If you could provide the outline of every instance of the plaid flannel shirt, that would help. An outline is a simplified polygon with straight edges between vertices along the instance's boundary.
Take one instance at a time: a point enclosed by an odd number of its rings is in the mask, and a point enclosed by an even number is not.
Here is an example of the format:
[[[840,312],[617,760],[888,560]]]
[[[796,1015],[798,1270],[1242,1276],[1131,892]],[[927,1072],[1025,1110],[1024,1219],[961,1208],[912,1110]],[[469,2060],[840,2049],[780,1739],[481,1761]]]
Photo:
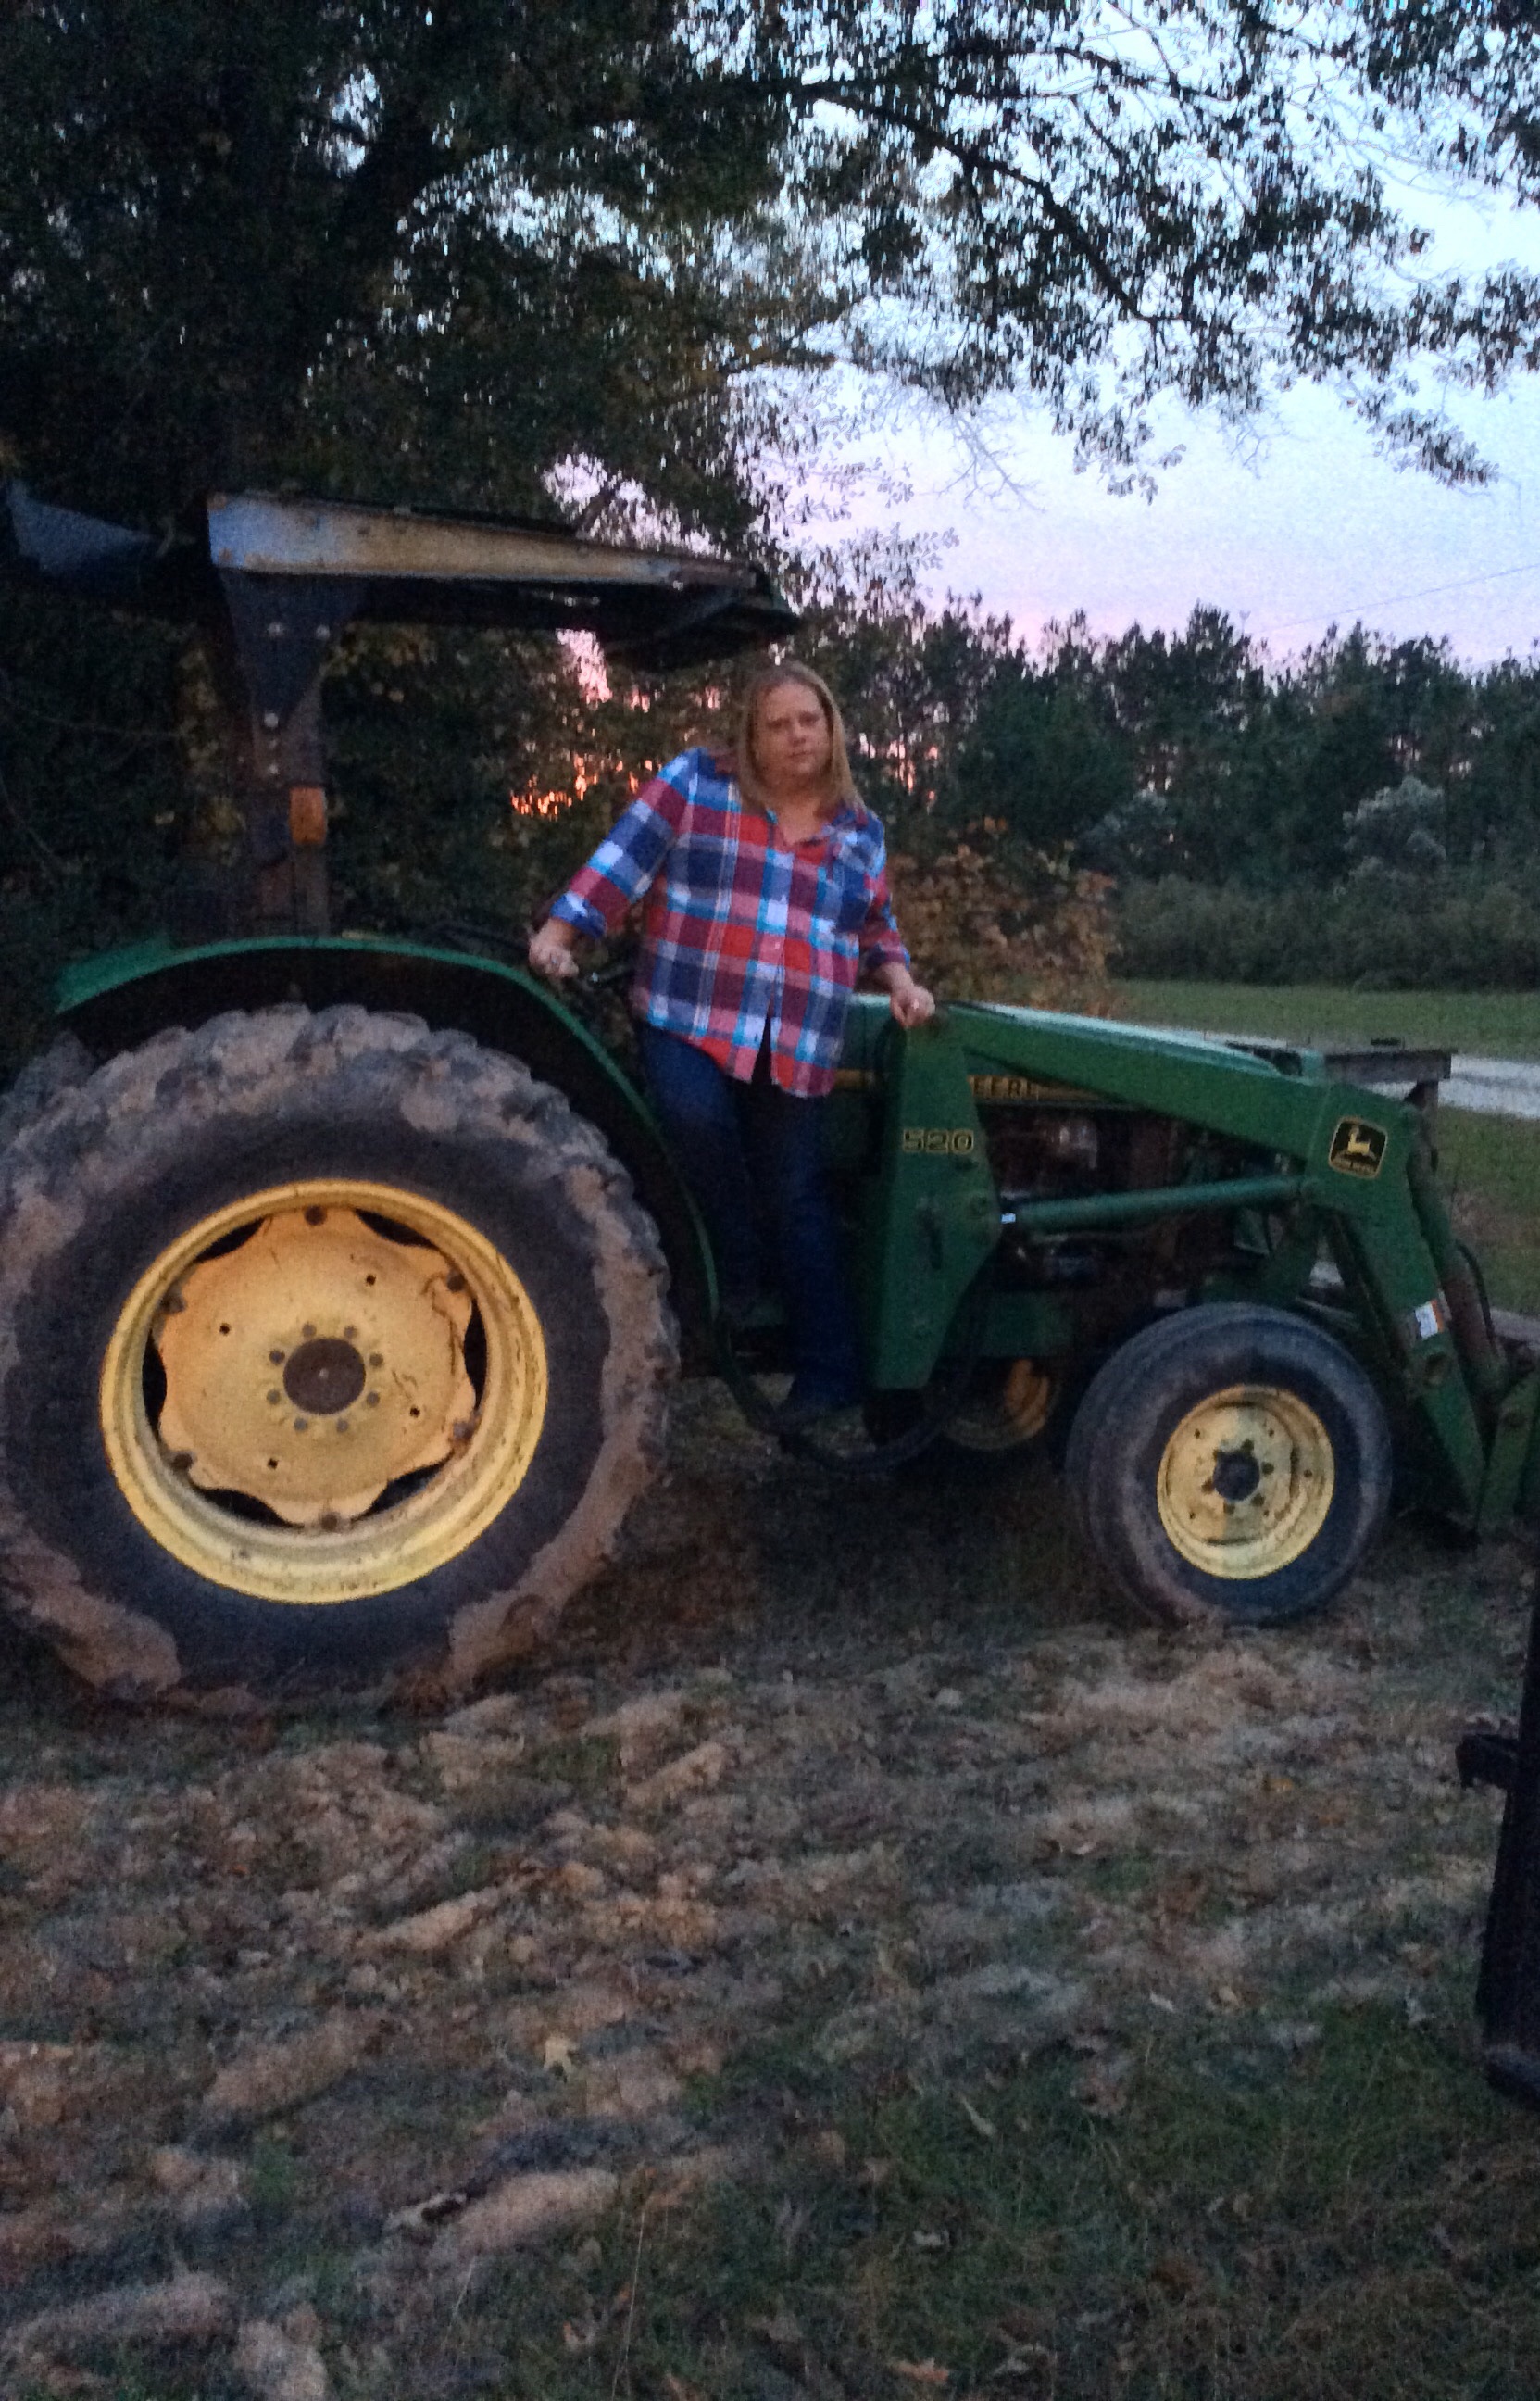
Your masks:
[[[881,822],[861,805],[841,806],[818,835],[787,850],[776,844],[774,819],[743,806],[729,763],[697,748],[676,757],[647,784],[555,904],[552,914],[597,938],[616,930],[634,902],[643,898],[641,954],[631,1003],[637,1016],[698,1046],[736,1078],[750,1079],[769,1028],[771,1076],[787,1091],[812,1096],[832,1089],[850,996],[862,967],[908,962],[889,899]]]

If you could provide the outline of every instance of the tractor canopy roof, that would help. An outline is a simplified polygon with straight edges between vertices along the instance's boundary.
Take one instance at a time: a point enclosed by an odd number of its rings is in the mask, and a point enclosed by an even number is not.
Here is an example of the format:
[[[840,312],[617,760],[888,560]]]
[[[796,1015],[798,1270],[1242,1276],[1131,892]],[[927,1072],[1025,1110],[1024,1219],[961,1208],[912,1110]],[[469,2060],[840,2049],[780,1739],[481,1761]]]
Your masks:
[[[262,493],[211,496],[193,520],[160,538],[36,500],[19,481],[7,484],[0,519],[0,573],[34,579],[101,604],[195,622],[233,618],[238,635],[264,615],[278,625],[290,610],[326,615],[325,632],[358,620],[458,624],[525,631],[591,630],[615,663],[646,670],[690,664],[783,638],[797,620],[763,571],[695,553],[599,544],[557,525],[446,512],[428,513]]]

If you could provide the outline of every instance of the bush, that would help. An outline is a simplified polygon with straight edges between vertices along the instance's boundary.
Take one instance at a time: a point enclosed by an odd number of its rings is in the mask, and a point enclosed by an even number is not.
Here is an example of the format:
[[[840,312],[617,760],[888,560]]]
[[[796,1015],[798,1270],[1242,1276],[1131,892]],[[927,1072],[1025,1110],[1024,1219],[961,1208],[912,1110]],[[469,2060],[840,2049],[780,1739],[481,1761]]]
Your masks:
[[[1540,987],[1540,878],[1532,871],[1506,877],[1491,870],[1435,873],[1390,868],[1366,861],[1346,883],[1329,890],[1300,885],[1274,892],[1202,885],[1179,877],[1122,885],[1114,903],[1113,972],[1131,978],[1288,984],[1319,981],[1378,989],[1527,990]]]
[[[1429,871],[1447,863],[1447,808],[1443,790],[1408,774],[1397,786],[1382,788],[1343,815],[1344,854],[1359,872],[1373,866]]]
[[[934,983],[942,998],[1002,1001],[1103,1016],[1111,1006],[1106,967],[1113,931],[1108,879],[1072,867],[1067,858],[1009,841],[997,821],[984,820],[937,845],[927,845],[923,858],[901,851],[889,858],[893,895],[900,926],[920,981]]]

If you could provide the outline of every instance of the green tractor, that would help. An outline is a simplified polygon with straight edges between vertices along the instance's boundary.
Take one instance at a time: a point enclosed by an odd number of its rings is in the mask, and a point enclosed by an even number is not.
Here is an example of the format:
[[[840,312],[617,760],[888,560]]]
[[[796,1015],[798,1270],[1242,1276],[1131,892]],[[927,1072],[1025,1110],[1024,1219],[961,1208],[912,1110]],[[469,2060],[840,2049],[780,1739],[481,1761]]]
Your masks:
[[[460,1691],[547,1638],[566,1599],[594,1574],[661,1456],[672,1379],[721,1369],[765,1423],[757,1385],[719,1348],[711,1256],[678,1167],[615,1051],[542,984],[460,935],[410,940],[334,931],[328,915],[319,675],[338,633],[364,620],[589,630],[620,660],[663,665],[780,638],[794,621],[763,578],[714,559],[604,546],[546,528],[253,496],[211,501],[197,537],[166,546],[10,488],[3,534],[7,570],[102,601],[203,624],[244,744],[245,861],[214,925],[87,962],[65,977],[56,1045],[24,1072],[0,1114],[0,1606],[108,1694],[222,1702],[342,1685]],[[1437,1189],[1431,1144],[1440,1059],[1391,1050],[1348,1058],[1187,1038],[1016,1008],[958,1004],[905,1036],[876,999],[856,1001],[834,1107],[834,1162],[862,1306],[872,1444],[831,1468],[859,1474],[919,1456],[998,1460],[1054,1441],[1084,1539],[1118,1586],[1160,1619],[1274,1623],[1321,1607],[1363,1559],[1397,1489],[1477,1533],[1540,1505],[1540,1363],[1522,1328],[1495,1321]],[[775,1327],[755,1335],[754,1366],[776,1367]]]

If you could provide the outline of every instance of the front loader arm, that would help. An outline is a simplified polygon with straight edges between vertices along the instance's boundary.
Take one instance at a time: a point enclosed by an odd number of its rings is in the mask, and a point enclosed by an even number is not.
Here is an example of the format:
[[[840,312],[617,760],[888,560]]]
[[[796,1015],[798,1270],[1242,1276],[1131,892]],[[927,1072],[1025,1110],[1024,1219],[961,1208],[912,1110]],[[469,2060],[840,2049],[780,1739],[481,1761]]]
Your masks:
[[[1103,1233],[1201,1215],[1267,1212],[1298,1233],[1294,1256],[1274,1255],[1268,1297],[1306,1309],[1320,1305],[1310,1276],[1323,1241],[1344,1283],[1352,1345],[1363,1354],[1395,1416],[1410,1426],[1437,1504],[1471,1526],[1490,1514],[1494,1446],[1505,1434],[1520,1471],[1533,1415],[1524,1390],[1486,1327],[1478,1292],[1433,1179],[1422,1110],[1382,1091],[1332,1079],[1316,1053],[1279,1051],[1271,1057],[1210,1040],[1026,1009],[958,1005],[935,1025],[898,1041],[859,1026],[846,1056],[885,1089],[884,1132],[868,1280],[880,1381],[911,1386],[924,1379],[940,1349],[947,1321],[998,1239],[1001,1222],[980,1106],[1015,1092],[1063,1095],[1064,1104],[1111,1103],[1176,1122],[1243,1164],[1212,1176],[1196,1167],[1181,1180],[1027,1202],[1009,1213],[1015,1242]],[[1280,1269],[1292,1273],[1294,1289],[1277,1289]]]

